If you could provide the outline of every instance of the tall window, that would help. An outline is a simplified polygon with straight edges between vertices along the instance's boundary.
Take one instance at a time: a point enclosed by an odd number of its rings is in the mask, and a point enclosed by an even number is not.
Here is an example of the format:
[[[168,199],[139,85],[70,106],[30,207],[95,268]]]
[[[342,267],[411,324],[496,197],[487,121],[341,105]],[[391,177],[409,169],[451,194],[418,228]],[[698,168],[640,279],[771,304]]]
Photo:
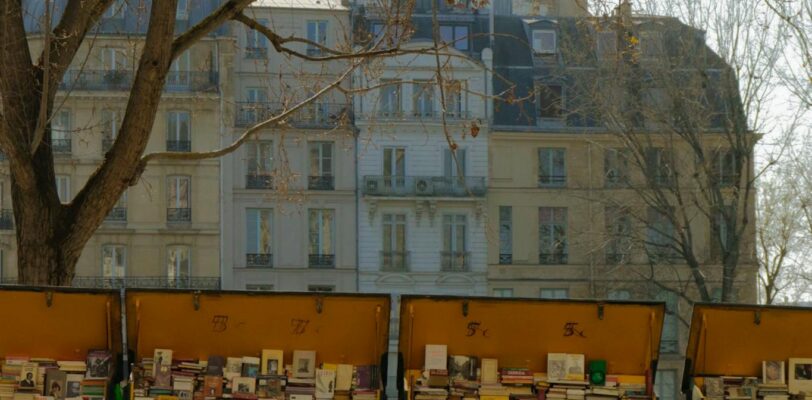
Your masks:
[[[178,0],[177,6],[176,17],[177,20],[187,20],[189,17],[189,9],[188,11],[189,4],[189,0]]]
[[[327,33],[328,21],[324,20],[313,20],[311,21],[307,21],[307,36],[309,41],[316,43],[321,46],[326,47],[327,45]],[[323,52],[318,46],[308,45],[307,51],[308,55],[321,55]]]
[[[512,264],[512,206],[499,206],[499,264]]]
[[[181,286],[188,285],[188,280],[191,276],[190,246],[181,245],[173,245],[167,247],[167,274],[170,284]]]
[[[333,173],[334,169],[333,142],[312,142],[309,144],[310,172],[308,187],[312,190],[334,190],[334,180]]]
[[[675,400],[677,397],[677,370],[658,370],[656,374],[654,391],[658,399],[663,400]]]
[[[113,140],[117,137],[118,133],[122,120],[122,113],[118,110],[106,109],[101,112],[102,133],[104,140]]]
[[[266,37],[258,31],[246,27],[246,40],[245,57],[250,59],[263,58],[267,58],[267,52],[268,42]],[[268,26],[268,19],[257,19],[257,22],[261,25]]]
[[[668,186],[672,184],[673,175],[671,159],[663,148],[653,147],[645,150],[646,172],[648,178],[654,185],[663,186]]]
[[[413,115],[419,117],[432,117],[434,114],[434,81],[418,81],[413,84]]]
[[[396,117],[401,115],[402,112],[401,85],[400,81],[394,80],[382,80],[381,83],[379,103],[379,113],[385,117]]]
[[[721,261],[725,253],[731,251],[735,237],[735,232],[732,232],[725,215],[735,219],[736,214],[731,205],[726,205],[721,209],[715,210],[712,216],[713,220],[710,231],[711,233],[711,258],[716,261]]]
[[[647,228],[646,247],[649,258],[655,261],[667,261],[672,260],[679,255],[676,249],[676,230],[668,214],[650,206],[647,211]],[[673,210],[665,210],[669,213],[673,213]]]
[[[57,153],[71,153],[71,111],[66,109],[62,109],[54,113],[51,122],[51,140],[52,152]]]
[[[445,81],[444,95],[445,93],[445,104],[447,116],[454,118],[464,117],[467,111],[466,99],[465,82],[458,80]]]
[[[384,185],[386,189],[391,190],[404,188],[406,184],[405,179],[405,153],[406,149],[402,147],[394,147],[392,148],[385,148],[383,156],[383,165]]]
[[[70,175],[56,175],[56,182],[57,192],[60,202],[66,204],[70,202],[72,198],[70,180]]]
[[[563,103],[563,93],[561,85],[545,84],[538,85],[539,113],[539,118],[544,119],[559,119],[562,117]]]
[[[541,54],[552,54],[556,53],[557,46],[556,41],[556,32],[552,30],[534,30],[532,33],[532,44],[535,52]]]
[[[622,187],[626,186],[630,183],[629,178],[628,155],[628,151],[625,149],[606,149],[604,152],[604,183],[606,187]]]
[[[513,297],[513,289],[511,288],[494,288],[492,291],[493,297],[504,298],[509,298]]]
[[[676,293],[670,291],[662,290],[657,293],[656,300],[666,302],[666,314],[664,318],[661,342],[660,351],[664,353],[677,353],[679,348],[679,321],[678,316],[679,310],[678,297]]]
[[[187,111],[171,111],[167,113],[167,151],[186,152],[191,151],[191,139],[190,130],[191,120],[190,113]]]
[[[335,256],[334,235],[335,227],[334,209],[310,209],[309,214],[309,265],[313,267],[334,267],[335,263]]]
[[[382,269],[401,271],[407,269],[406,234],[406,214],[383,214],[383,236]]]
[[[268,141],[260,141],[246,144],[246,168],[247,176],[246,187],[250,189],[262,189],[271,188],[272,185],[271,174],[273,166],[273,158],[272,154],[273,150],[272,142]]]
[[[191,177],[187,176],[171,176],[167,178],[167,222],[191,222]]]
[[[115,47],[103,47],[101,50],[101,57],[102,69],[105,71],[125,71],[128,67],[128,59],[126,50]],[[109,78],[114,76],[108,75]]]
[[[462,51],[467,51],[469,48],[469,27],[465,25],[440,25],[440,34],[441,42]]]
[[[545,299],[569,299],[569,290],[565,288],[541,288],[540,291],[540,298]]]
[[[125,13],[126,5],[126,0],[114,0],[112,4],[105,10],[104,14],[104,18],[123,18]]]
[[[538,178],[539,186],[544,187],[562,187],[566,185],[566,150],[562,148],[541,148],[538,153],[539,155],[539,174]]]
[[[127,191],[124,191],[118,200],[113,208],[108,214],[105,219],[105,221],[110,222],[127,222]]]
[[[722,151],[714,151],[712,155],[713,169],[713,179],[715,184],[724,187],[735,185],[738,178],[735,153],[730,150],[724,150]]]
[[[248,208],[246,212],[246,262],[248,267],[268,267],[272,266],[272,209],[268,209]]]
[[[467,252],[466,234],[467,228],[467,216],[460,214],[443,215],[443,243],[442,266],[443,270],[450,271],[459,271],[466,270],[469,266],[469,256]]]
[[[466,149],[462,148],[457,148],[455,152],[452,153],[451,149],[445,148],[443,160],[444,162],[444,176],[449,177],[464,177],[466,174]],[[456,155],[456,161],[454,156],[454,155]]]
[[[567,208],[553,207],[541,207],[539,210],[539,264],[566,264],[568,260],[567,225]]]
[[[186,50],[177,57],[172,63],[166,81],[166,87],[170,90],[174,88],[185,88],[190,82],[190,73],[191,69],[190,56],[190,51]]]
[[[617,264],[629,262],[629,258],[631,253],[632,236],[632,220],[627,210],[623,207],[607,206],[605,209],[605,224],[607,236],[607,240],[605,248],[605,258],[607,264]]]
[[[120,245],[109,244],[102,247],[102,276],[105,278],[122,278],[126,277],[126,262],[127,258],[126,251],[126,246]]]

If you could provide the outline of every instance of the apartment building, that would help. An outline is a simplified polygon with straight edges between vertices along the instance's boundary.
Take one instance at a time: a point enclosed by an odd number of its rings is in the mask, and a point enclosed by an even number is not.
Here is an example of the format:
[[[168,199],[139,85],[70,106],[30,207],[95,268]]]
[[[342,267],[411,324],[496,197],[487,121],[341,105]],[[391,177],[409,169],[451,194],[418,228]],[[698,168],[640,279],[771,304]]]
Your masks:
[[[230,289],[293,291],[356,291],[356,264],[355,141],[349,98],[338,90],[332,90],[319,97],[312,103],[288,116],[283,122],[260,130],[234,153],[222,158],[223,238],[223,286]],[[229,134],[222,137],[222,145],[229,144],[258,122],[282,113],[341,78],[348,63],[308,61],[278,53],[262,34],[243,25],[233,25],[236,50],[231,70],[234,105],[226,122]],[[254,2],[245,13],[283,36],[297,36],[329,48],[340,48],[346,44],[349,21],[349,8],[336,1],[291,1],[275,0]],[[307,44],[292,43],[284,46],[312,58],[324,55],[323,49]]]
[[[220,173],[220,160],[192,161],[158,161],[149,165],[137,185],[130,187],[86,246],[78,262],[73,285],[83,287],[153,287],[220,288],[220,201],[217,195]],[[133,2],[117,1],[103,16],[94,33],[94,40],[86,42],[60,85],[52,122],[52,150],[55,155],[56,180],[59,197],[68,203],[101,162],[116,138],[128,100],[149,11],[147,7],[140,8]],[[228,82],[221,80],[220,72],[231,63],[232,40],[222,30],[198,42],[173,63],[146,152],[171,151],[187,152],[213,150],[220,144],[223,95],[227,96]],[[0,247],[2,251],[2,279],[6,282],[16,281],[16,258],[13,211],[10,203],[8,164],[0,166],[0,201],[4,210],[0,219]],[[214,9],[207,2],[179,1],[176,29],[182,31]],[[33,53],[38,55],[42,46],[40,22],[43,2],[27,1],[27,26]],[[66,2],[57,0],[53,18],[58,20]]]

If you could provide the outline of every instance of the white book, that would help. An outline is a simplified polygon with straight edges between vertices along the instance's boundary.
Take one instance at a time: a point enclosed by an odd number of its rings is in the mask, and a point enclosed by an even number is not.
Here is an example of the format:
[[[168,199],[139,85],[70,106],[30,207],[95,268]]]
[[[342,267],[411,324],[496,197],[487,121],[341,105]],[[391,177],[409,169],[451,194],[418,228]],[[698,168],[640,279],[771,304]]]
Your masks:
[[[425,370],[447,370],[447,364],[448,360],[447,351],[447,345],[441,345],[427,344],[425,350]]]
[[[315,394],[317,398],[332,398],[334,397],[336,381],[336,370],[320,369],[316,369],[316,390]]]
[[[566,365],[567,361],[567,354],[563,353],[548,353],[547,358],[547,369],[548,379],[550,382],[564,380],[567,375]]]

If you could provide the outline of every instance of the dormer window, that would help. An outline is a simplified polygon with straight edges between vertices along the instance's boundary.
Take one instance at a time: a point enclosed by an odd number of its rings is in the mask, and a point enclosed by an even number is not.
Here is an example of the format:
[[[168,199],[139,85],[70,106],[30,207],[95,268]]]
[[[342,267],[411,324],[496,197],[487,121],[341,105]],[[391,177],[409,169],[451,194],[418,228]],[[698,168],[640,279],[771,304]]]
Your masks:
[[[532,33],[532,43],[534,52],[538,54],[555,54],[557,50],[557,44],[556,31],[552,30],[534,30]]]

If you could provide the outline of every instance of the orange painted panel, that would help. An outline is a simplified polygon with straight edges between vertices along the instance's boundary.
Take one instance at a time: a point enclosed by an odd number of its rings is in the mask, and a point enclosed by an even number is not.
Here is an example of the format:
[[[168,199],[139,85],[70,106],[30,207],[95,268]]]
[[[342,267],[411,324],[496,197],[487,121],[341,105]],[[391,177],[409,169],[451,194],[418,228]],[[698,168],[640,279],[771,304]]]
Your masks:
[[[85,291],[56,288],[2,288],[0,292],[0,357],[12,355],[53,358],[59,360],[85,360],[89,350],[98,349],[110,349],[116,352],[120,350],[121,336],[121,327],[119,293],[114,291]],[[52,293],[51,304],[47,304],[47,293]]]
[[[127,304],[130,347],[135,346],[137,359],[152,355],[155,348],[173,349],[175,358],[190,358],[205,359],[210,355],[233,356],[259,356],[262,349],[284,349],[286,362],[291,362],[293,350],[316,350],[318,362],[362,364],[378,364],[382,353],[387,351],[390,298],[386,295],[359,295],[298,293],[202,292],[197,301],[193,292],[165,291],[134,291],[128,291]],[[195,301],[200,307],[195,310]],[[321,313],[317,310],[320,301]]]
[[[401,299],[400,350],[404,354],[405,369],[423,369],[425,344],[447,344],[449,354],[470,355],[498,359],[501,367],[526,367],[537,372],[546,371],[546,356],[548,352],[582,353],[589,359],[607,359],[608,374],[642,374],[649,368],[651,360],[657,359],[664,312],[664,303],[633,303],[582,301],[562,301],[518,299],[470,298],[405,296]],[[599,318],[599,305],[603,305],[603,317]],[[467,302],[467,317],[463,313],[463,307]]]
[[[746,305],[699,304],[694,306],[689,341],[686,356],[692,360],[693,376],[704,375],[761,376],[761,361],[766,360],[786,360],[793,357],[812,358],[812,308],[785,307]]]

